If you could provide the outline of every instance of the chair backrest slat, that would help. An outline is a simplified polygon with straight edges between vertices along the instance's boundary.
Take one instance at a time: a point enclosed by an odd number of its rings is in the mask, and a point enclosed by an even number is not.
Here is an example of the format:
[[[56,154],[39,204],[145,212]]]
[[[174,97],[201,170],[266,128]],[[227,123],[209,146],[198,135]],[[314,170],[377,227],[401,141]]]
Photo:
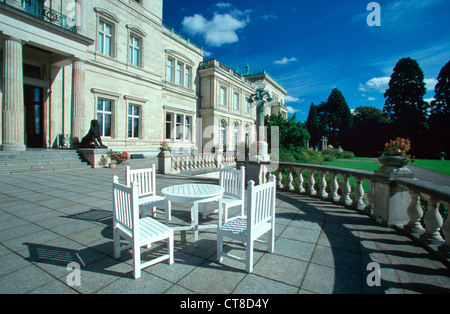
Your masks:
[[[145,196],[156,195],[156,185],[155,180],[156,176],[155,165],[153,164],[151,168],[139,169],[131,169],[128,165],[126,168],[126,185],[131,187],[131,182],[135,181],[138,182],[139,188],[139,197]]]
[[[135,182],[130,186],[123,185],[118,182],[118,177],[114,175],[113,182],[113,216],[115,224],[120,224],[134,234],[136,229],[138,218],[139,220],[138,204],[137,200],[138,186],[137,182]]]
[[[245,167],[240,167],[242,168],[238,170],[234,169],[226,169],[222,167],[220,170],[219,179],[219,185],[225,188],[224,195],[237,197],[243,200],[245,191],[244,181],[245,171]]]
[[[253,227],[261,223],[266,222],[272,219],[272,222],[274,222],[275,210],[275,199],[276,195],[275,184],[275,177],[271,176],[269,182],[261,185],[255,186],[253,181],[248,181],[248,204],[247,209],[248,213],[248,226],[249,230]]]

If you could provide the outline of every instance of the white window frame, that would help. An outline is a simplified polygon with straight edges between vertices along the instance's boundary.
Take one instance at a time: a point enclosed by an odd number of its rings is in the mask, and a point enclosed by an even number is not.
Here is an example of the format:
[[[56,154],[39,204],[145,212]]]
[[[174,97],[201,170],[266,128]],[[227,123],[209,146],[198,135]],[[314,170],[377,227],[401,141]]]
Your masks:
[[[98,20],[98,35],[97,39],[98,43],[97,48],[99,53],[106,56],[110,57],[114,57],[114,37],[115,25],[112,23],[100,17]],[[109,38],[109,54],[107,53],[105,48],[107,47],[106,42],[106,38]],[[110,26],[110,33],[106,33],[106,26]],[[99,40],[101,36],[102,40]],[[102,45],[100,44],[103,43]]]
[[[220,150],[223,150],[227,143],[227,124],[225,120],[223,119],[222,118],[219,122],[219,129],[218,127],[219,135],[219,146]]]
[[[143,41],[142,37],[138,36],[137,37],[134,33],[130,33],[129,38],[129,51],[128,62],[129,64],[137,67],[141,67],[142,65],[142,46]],[[137,50],[137,58],[135,58],[135,53]],[[135,44],[137,41],[137,45]]]
[[[223,86],[220,86],[219,93],[219,104],[222,106],[226,106],[227,102],[227,87]]]
[[[96,116],[97,120],[101,120],[97,117],[100,115],[102,116],[101,121],[100,128],[101,135],[102,137],[111,138],[113,134],[113,127],[114,123],[113,120],[114,114],[113,116],[115,102],[114,101],[114,100],[102,97],[97,97],[96,100]],[[106,136],[105,129],[105,116],[109,116],[110,120],[110,134]],[[105,102],[110,102],[110,111],[105,110]],[[102,101],[102,109],[98,109],[99,103],[99,101]]]
[[[193,129],[193,115],[189,114],[179,113],[168,111],[166,111],[165,118],[165,139],[174,142],[192,142],[193,137],[192,133]],[[170,121],[168,120],[168,116],[170,116]],[[169,130],[169,134],[167,134]]]
[[[140,139],[141,137],[141,124],[142,126],[141,120],[142,110],[142,106],[132,103],[128,103],[127,118],[127,138],[130,139]],[[136,115],[132,109],[130,114],[130,108],[134,108],[135,107],[139,108],[138,109],[138,114]],[[135,131],[135,119],[137,119],[138,134],[136,136]],[[131,119],[131,129],[132,133],[130,137],[130,117]]]
[[[233,96],[233,109],[235,110],[239,110],[239,107],[240,97],[239,93],[235,92]]]
[[[191,89],[192,87],[192,67],[186,65],[185,70],[185,74],[184,87]]]
[[[166,59],[166,81],[174,83],[175,73],[175,68],[176,60],[173,58],[169,56]]]

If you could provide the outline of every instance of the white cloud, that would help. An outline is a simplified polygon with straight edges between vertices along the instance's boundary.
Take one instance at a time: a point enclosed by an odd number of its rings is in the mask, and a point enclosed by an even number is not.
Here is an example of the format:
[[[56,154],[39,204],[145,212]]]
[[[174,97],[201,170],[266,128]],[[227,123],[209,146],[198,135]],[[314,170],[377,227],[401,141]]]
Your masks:
[[[367,92],[369,90],[375,90],[381,93],[383,93],[388,89],[388,85],[390,80],[390,77],[380,77],[378,78],[373,78],[368,81],[364,84],[360,84],[359,89],[359,90],[363,92]]]
[[[293,102],[300,103],[304,102],[304,99],[302,99],[294,97],[287,95],[285,97],[285,101],[286,103]]]
[[[275,60],[274,63],[277,64],[282,64],[282,65],[297,61],[297,58],[293,57],[290,58],[284,57],[280,60]]]
[[[379,92],[381,93],[385,93],[389,86],[390,77],[380,77],[378,78],[373,78],[364,84],[360,83],[359,87],[359,91],[364,92],[366,92],[370,90],[374,90]],[[435,88],[436,83],[437,85],[437,80],[433,78],[429,78],[431,79],[424,79],[424,83],[426,84],[427,91],[433,91]]]
[[[216,4],[216,7],[223,9],[225,8],[229,8],[233,5],[232,4],[227,2],[228,3],[220,2]]]
[[[208,20],[200,14],[196,14],[193,16],[185,17],[182,23],[184,30],[190,34],[195,35],[201,35],[209,46],[219,47],[225,44],[233,43],[239,41],[239,38],[236,31],[245,27],[247,23],[239,20],[228,13],[226,14],[215,14],[211,20]]]
[[[435,87],[438,82],[436,79],[432,78],[428,79],[424,79],[424,81],[426,85],[427,91],[434,91],[435,89]]]
[[[291,106],[287,106],[287,110],[289,114],[293,114],[298,112],[301,110],[296,109]]]

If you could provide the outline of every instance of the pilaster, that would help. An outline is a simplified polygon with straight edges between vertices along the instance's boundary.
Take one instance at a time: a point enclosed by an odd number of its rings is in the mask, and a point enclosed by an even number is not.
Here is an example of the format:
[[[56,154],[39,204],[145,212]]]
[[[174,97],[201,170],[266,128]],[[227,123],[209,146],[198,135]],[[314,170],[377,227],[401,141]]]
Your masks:
[[[7,151],[21,151],[26,149],[24,141],[24,101],[23,78],[23,72],[22,41],[16,38],[10,37],[6,37],[3,41],[3,93],[2,124],[2,150]]]
[[[85,61],[80,59],[74,59],[73,64],[72,91],[71,132],[71,147],[77,147],[84,135],[85,119],[84,115],[85,107],[84,109],[85,91]]]

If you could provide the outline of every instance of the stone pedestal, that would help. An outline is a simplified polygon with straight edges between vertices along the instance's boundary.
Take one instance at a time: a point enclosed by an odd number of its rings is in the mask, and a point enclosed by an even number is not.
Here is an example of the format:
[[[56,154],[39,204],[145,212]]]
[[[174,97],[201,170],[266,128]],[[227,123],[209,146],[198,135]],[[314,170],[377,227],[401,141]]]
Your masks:
[[[6,37],[3,42],[3,97],[2,120],[2,150],[7,151],[22,151],[26,149],[24,142],[24,101],[23,78],[22,42],[16,38]]]
[[[391,226],[403,226],[409,222],[408,207],[411,202],[411,195],[407,189],[399,186],[395,183],[395,179],[404,178],[414,178],[414,174],[406,167],[407,161],[396,158],[392,158],[388,161],[381,156],[379,160],[384,164],[379,169],[375,171],[374,186],[374,198],[373,217],[379,222]]]
[[[108,153],[112,150],[102,148],[97,149],[85,148],[80,148],[76,151],[88,162],[88,164],[92,166],[92,168],[101,168],[108,167],[111,161],[111,160],[108,155]]]
[[[245,177],[244,179],[245,185],[246,187],[249,180],[255,181],[255,185],[266,183],[269,171],[270,171],[271,161],[249,161],[236,161],[236,169],[240,169],[243,165],[245,168]]]
[[[172,161],[172,157],[171,153],[168,149],[164,148],[160,148],[160,153],[157,155],[158,159],[158,172],[161,174],[169,174],[171,173]]]

